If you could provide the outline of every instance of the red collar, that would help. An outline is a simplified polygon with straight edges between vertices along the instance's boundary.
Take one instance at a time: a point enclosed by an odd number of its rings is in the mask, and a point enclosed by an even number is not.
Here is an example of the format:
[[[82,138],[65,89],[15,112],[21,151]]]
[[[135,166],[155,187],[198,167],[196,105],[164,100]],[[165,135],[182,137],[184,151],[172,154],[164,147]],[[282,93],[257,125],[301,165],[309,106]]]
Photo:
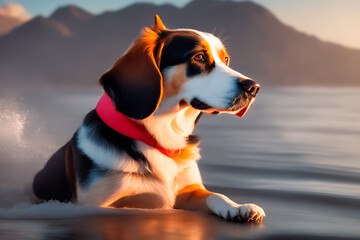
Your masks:
[[[181,153],[181,149],[174,150],[166,149],[160,146],[158,142],[154,138],[147,130],[143,124],[139,123],[132,119],[117,111],[110,97],[104,92],[96,107],[96,111],[97,113],[104,123],[114,130],[125,136],[138,140],[150,146],[155,148],[163,154],[171,158],[175,158]]]

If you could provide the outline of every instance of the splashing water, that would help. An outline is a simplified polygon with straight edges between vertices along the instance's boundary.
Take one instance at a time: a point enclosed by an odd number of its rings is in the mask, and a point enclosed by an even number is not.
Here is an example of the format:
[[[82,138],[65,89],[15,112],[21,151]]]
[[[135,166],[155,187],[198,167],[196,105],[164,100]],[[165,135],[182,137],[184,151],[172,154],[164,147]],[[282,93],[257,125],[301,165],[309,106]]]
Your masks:
[[[13,101],[1,99],[0,100],[0,152],[2,156],[4,152],[13,153],[15,148],[26,145],[22,138],[24,130],[25,123],[28,115],[28,111],[21,111],[18,103]]]
[[[11,163],[32,161],[36,159],[48,157],[49,152],[54,151],[55,145],[52,140],[47,137],[48,133],[40,127],[41,123],[36,123],[31,118],[30,111],[24,107],[23,100],[18,101],[7,99],[0,99],[0,164],[6,162]],[[36,111],[32,110],[33,115],[38,115]]]
[[[27,91],[11,93],[6,98],[1,94],[0,103],[0,208],[5,207],[10,207],[19,203],[30,203],[35,200],[31,186],[34,175],[41,169],[52,154],[67,141],[71,138],[74,132],[80,124],[85,114],[91,110],[98,100],[98,90],[94,91],[90,89],[91,94],[73,94],[67,90],[63,92],[39,89],[38,91]]]
[[[33,198],[31,188],[32,178],[45,159],[44,155],[47,155],[48,149],[37,147],[41,144],[46,146],[50,146],[51,140],[48,145],[43,143],[48,140],[41,134],[40,128],[37,128],[34,123],[29,123],[30,111],[22,109],[23,102],[6,99],[0,99],[0,207],[5,206],[11,206],[19,202],[29,202]],[[29,128],[31,133],[27,134],[26,128]]]

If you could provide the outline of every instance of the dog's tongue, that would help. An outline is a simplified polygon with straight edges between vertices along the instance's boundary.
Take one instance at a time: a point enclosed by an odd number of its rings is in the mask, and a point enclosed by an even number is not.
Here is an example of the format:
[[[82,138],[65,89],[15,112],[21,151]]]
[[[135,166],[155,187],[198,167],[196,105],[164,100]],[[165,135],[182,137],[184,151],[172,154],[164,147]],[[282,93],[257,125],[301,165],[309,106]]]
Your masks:
[[[242,108],[238,113],[237,111],[236,116],[241,117],[243,117],[247,111],[248,109],[248,107],[246,107]]]

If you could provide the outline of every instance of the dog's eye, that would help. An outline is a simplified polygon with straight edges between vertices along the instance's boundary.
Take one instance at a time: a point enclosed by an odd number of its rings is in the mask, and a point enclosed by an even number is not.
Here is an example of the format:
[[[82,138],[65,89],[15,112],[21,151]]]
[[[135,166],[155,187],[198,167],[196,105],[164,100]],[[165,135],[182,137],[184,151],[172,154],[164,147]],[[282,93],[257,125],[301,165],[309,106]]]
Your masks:
[[[229,58],[227,57],[225,57],[225,61],[224,59],[226,65],[228,65],[229,61]]]
[[[197,54],[196,56],[195,54],[194,60],[201,62],[205,62],[205,58],[203,54]]]

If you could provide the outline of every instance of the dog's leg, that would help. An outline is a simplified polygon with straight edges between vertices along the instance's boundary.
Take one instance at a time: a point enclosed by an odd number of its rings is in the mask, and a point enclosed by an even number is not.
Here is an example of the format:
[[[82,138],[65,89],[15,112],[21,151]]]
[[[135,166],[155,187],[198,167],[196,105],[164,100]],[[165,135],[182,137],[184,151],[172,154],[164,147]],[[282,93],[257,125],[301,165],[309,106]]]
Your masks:
[[[261,221],[265,216],[264,210],[260,207],[254,204],[238,204],[234,202],[224,195],[207,191],[204,187],[197,184],[192,184],[194,185],[189,185],[184,188],[178,193],[175,205],[175,208],[180,209],[198,211],[206,212],[215,214],[225,219],[225,220],[234,221],[246,222],[251,221],[257,222]]]
[[[42,170],[39,171],[34,178],[33,183],[33,191],[36,197],[40,199],[48,201],[53,200],[57,200],[63,202],[75,201],[76,197],[74,170],[71,143],[69,142],[58,150],[48,161]]]

